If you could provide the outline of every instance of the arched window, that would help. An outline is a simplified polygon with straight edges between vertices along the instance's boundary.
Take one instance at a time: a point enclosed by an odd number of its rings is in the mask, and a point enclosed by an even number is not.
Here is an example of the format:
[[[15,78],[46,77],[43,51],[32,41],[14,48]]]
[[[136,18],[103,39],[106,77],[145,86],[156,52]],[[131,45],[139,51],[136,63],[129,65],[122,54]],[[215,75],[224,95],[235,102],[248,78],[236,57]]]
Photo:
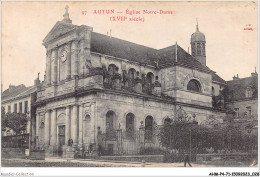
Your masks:
[[[110,64],[108,67],[108,71],[109,75],[113,75],[117,72],[116,71],[117,66],[113,64]]]
[[[126,116],[126,138],[131,139],[134,137],[134,118],[135,118],[134,114],[130,113],[129,112]]]
[[[191,51],[192,49],[192,56],[196,56],[196,44],[194,42],[192,45]]]
[[[147,116],[145,120],[145,140],[152,140],[152,139],[153,135],[152,137],[153,131],[153,117],[151,116]]]
[[[202,52],[202,55],[205,56],[205,45],[206,44],[202,43],[202,50],[201,48]]]
[[[197,80],[193,79],[191,80],[190,80],[187,86],[187,90],[188,90],[196,92],[201,92],[201,88],[200,84]]]
[[[134,79],[136,74],[136,70],[134,68],[130,68],[128,72],[128,75],[130,79]]]
[[[148,72],[150,73],[147,73],[147,82],[151,84],[154,82],[154,74],[152,72]]]
[[[115,125],[116,121],[115,123],[115,117],[116,117],[114,112],[112,111],[108,111],[106,115],[106,131],[112,131],[115,129]]]
[[[136,74],[136,70],[132,68],[130,68],[128,72],[129,83],[129,87],[134,87],[134,81]]]
[[[90,121],[91,119],[89,114],[88,113],[85,117],[83,127],[84,125],[84,131],[85,129],[84,135],[85,133],[84,137],[90,137],[90,130],[91,126],[90,125]]]
[[[164,125],[170,125],[172,123],[172,119],[168,118],[167,118],[165,119],[164,120]]]
[[[197,45],[197,55],[201,55],[202,50],[201,49],[201,44],[199,42]]]

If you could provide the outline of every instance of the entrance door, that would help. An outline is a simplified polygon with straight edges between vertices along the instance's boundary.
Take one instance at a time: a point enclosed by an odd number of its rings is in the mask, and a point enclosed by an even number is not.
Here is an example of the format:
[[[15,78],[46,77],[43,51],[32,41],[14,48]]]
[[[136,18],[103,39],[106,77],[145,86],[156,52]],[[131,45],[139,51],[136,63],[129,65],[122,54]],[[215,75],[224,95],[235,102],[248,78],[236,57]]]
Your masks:
[[[58,155],[61,156],[62,156],[62,151],[63,153],[62,148],[62,146],[65,145],[65,125],[61,125],[63,126],[59,126],[58,129]]]

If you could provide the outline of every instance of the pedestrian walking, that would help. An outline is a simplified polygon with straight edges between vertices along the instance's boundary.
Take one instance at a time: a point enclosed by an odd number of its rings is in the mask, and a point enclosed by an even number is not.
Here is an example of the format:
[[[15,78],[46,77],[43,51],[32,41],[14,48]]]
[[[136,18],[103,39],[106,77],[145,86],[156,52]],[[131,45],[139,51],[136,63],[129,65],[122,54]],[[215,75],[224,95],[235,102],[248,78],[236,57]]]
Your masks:
[[[188,153],[184,153],[184,167],[186,167],[186,163],[188,163],[189,166],[192,167],[191,163],[190,165],[190,161],[189,154]]]

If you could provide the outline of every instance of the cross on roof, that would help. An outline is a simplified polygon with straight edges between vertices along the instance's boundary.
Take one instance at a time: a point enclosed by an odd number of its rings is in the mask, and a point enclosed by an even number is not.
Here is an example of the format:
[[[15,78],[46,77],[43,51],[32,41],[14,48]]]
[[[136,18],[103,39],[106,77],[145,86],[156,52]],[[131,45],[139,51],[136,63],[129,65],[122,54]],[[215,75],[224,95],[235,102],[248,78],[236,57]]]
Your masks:
[[[65,13],[68,13],[69,6],[67,4],[65,7]]]

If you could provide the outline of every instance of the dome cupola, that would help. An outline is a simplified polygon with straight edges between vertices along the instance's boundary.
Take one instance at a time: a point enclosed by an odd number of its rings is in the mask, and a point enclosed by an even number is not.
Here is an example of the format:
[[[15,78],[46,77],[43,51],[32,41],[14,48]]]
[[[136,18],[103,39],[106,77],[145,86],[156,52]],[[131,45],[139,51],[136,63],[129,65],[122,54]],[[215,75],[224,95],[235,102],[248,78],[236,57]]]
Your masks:
[[[191,42],[201,42],[202,40],[202,42],[206,41],[205,36],[202,32],[199,31],[198,23],[197,22],[196,31],[196,32],[191,35]]]
[[[196,31],[196,32],[191,35],[191,43],[190,41],[191,47],[191,55],[198,60],[201,64],[206,65],[206,55],[205,46],[206,42],[205,35],[201,32],[199,31],[198,22],[197,20]]]

